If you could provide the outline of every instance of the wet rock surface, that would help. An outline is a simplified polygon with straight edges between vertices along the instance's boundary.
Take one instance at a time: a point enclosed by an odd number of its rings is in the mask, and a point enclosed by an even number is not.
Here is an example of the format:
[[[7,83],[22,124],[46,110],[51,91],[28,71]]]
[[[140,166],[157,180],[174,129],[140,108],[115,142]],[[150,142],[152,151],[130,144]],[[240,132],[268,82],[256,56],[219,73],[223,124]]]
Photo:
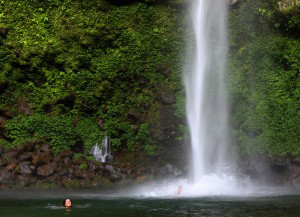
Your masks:
[[[81,153],[79,158],[72,150],[64,150],[55,154],[51,150],[51,146],[47,144],[38,144],[28,143],[16,149],[7,150],[1,149],[0,162],[0,188],[18,188],[29,187],[56,188],[99,187],[110,187],[123,184],[143,183],[157,178],[168,177],[178,177],[183,173],[172,164],[165,164],[158,167],[134,166],[127,162],[119,163],[111,161],[104,163],[100,163]]]
[[[185,177],[186,171],[178,169],[177,165],[163,161],[159,164],[156,162],[149,165],[133,165],[127,161],[101,163],[94,160],[89,156],[86,156],[82,153],[78,154],[70,150],[64,150],[55,154],[51,150],[51,146],[43,144],[34,144],[28,143],[18,148],[7,150],[1,149],[0,162],[0,188],[21,188],[25,187],[60,188],[104,187],[109,188],[119,185],[141,183],[168,178],[174,179],[178,178]],[[262,183],[267,183],[275,185],[288,185],[296,188],[300,188],[300,156],[277,156],[269,157],[263,154],[259,155],[244,157],[239,163],[240,172],[243,176],[247,176],[254,181]]]
[[[263,183],[268,184],[282,186],[282,185],[295,187],[300,188],[300,167],[299,156],[292,156],[288,155],[284,156],[276,156],[268,157],[267,155],[259,154],[261,155],[249,156],[240,161],[239,169],[241,169],[241,173],[247,176],[253,180],[259,183]]]

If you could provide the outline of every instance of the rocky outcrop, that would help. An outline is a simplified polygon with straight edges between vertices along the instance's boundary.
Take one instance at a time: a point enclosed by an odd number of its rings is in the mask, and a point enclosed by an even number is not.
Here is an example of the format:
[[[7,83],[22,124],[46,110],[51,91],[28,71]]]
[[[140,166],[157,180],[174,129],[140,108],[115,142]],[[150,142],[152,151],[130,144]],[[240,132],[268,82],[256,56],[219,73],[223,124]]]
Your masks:
[[[82,154],[77,156],[70,150],[64,150],[54,155],[49,144],[41,144],[27,143],[18,148],[7,150],[1,149],[0,158],[0,188],[31,187],[31,186],[54,187],[103,187],[133,182],[140,183],[146,182],[154,178],[171,177],[178,177],[183,173],[174,166],[170,164],[155,168],[156,167],[147,168],[142,166],[138,167],[134,167],[129,163],[123,163],[117,164],[112,162],[108,163],[101,163],[90,159]]]
[[[181,176],[183,174],[181,170],[178,169],[170,164],[167,164],[163,166],[159,168],[158,167],[157,173],[159,176],[164,177],[168,176],[169,177],[173,178],[177,178]]]
[[[266,183],[276,185],[288,185],[299,188],[300,186],[300,156],[288,156],[290,155],[282,156],[276,156],[270,157],[266,155],[260,154],[253,156],[249,156],[240,161],[240,165],[241,173],[250,177],[251,179],[260,183]]]

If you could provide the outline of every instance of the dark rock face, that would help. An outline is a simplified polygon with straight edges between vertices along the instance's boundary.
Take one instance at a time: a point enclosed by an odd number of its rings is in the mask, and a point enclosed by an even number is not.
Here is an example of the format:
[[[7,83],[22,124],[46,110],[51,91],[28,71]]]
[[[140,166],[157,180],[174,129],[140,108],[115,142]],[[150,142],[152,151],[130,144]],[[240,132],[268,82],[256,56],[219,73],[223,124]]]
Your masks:
[[[53,174],[56,168],[56,164],[52,163],[53,164],[45,165],[41,166],[37,168],[37,175],[45,177],[49,176]]]
[[[9,151],[4,153],[3,157],[6,159],[10,159],[14,158],[18,155],[18,151],[16,150],[9,150]]]
[[[78,170],[74,173],[75,177],[82,179],[91,180],[93,177],[94,179],[94,174],[90,171],[82,170]]]
[[[296,165],[291,165],[287,170],[285,178],[285,180],[293,186],[298,187],[300,187],[300,167]]]
[[[0,182],[1,184],[2,180],[7,179],[11,177],[11,172],[9,170],[5,169],[4,169],[0,171]]]
[[[295,157],[297,158],[292,159],[291,163],[295,165],[300,166],[300,157]]]
[[[66,157],[72,158],[71,157],[73,156],[73,152],[70,150],[65,150],[61,152],[60,155],[61,158]]]
[[[182,175],[182,171],[181,171],[170,164],[166,164],[165,166],[159,168],[157,172],[159,173],[157,174],[163,177],[165,176],[180,177],[178,176]]]
[[[33,151],[34,147],[34,143],[32,143],[30,142],[25,144],[19,148],[19,152],[29,152]]]
[[[27,175],[18,175],[16,178],[16,182],[20,185],[26,187],[24,186],[29,186],[29,185],[34,183],[38,180],[36,178],[29,174],[25,174]]]
[[[52,152],[49,145],[39,144],[27,143],[17,149],[3,150],[2,156],[0,156],[0,188],[9,188],[35,186],[79,187],[86,187],[109,186],[135,182],[144,182],[152,179],[156,177],[166,176],[169,177],[180,177],[181,171],[171,164],[167,164],[158,171],[154,168],[148,168],[143,166],[135,167],[128,163],[124,163],[120,165],[112,162],[108,163],[102,163],[87,159],[86,157],[77,158],[73,158],[73,152],[70,150],[66,150],[62,151],[55,156]]]
[[[40,161],[46,164],[47,164],[53,161],[54,157],[53,159],[53,155],[51,151],[46,151],[48,152],[43,152],[39,153],[39,157]]]
[[[48,144],[41,144],[39,148],[39,149],[41,152],[45,152],[49,151],[50,147],[50,145]]]
[[[65,157],[64,159],[63,157],[63,164],[65,165],[69,165],[71,163],[71,159],[69,157]]]
[[[4,152],[4,148],[0,146],[0,157]]]
[[[115,169],[112,165],[106,165],[104,169],[108,174],[108,177],[110,181],[115,182],[121,179],[122,177],[121,170],[119,168]]]
[[[175,102],[175,98],[174,94],[170,94],[164,93],[166,94],[161,94],[160,97],[160,102],[164,105],[170,105],[174,103]]]
[[[240,166],[242,173],[248,175],[251,179],[260,183],[264,183],[274,185],[290,185],[299,188],[300,186],[300,170],[299,157],[295,156],[276,156],[270,157],[260,154],[262,155],[250,156],[245,158]]]
[[[16,169],[17,168],[17,164],[14,162],[13,162],[9,164],[5,167],[8,171],[12,171]]]
[[[269,183],[275,185],[281,184],[283,180],[283,176],[282,171],[277,170],[275,165],[270,158],[265,155],[261,154],[261,155],[250,156],[246,159],[244,157],[244,161],[240,167],[242,169],[242,173],[249,176],[250,178],[259,183]]]
[[[29,166],[29,162],[21,162],[18,166],[16,170],[17,170],[18,173],[23,174],[31,174],[32,172]]]
[[[24,161],[33,159],[32,158],[32,153],[30,152],[26,152],[22,153],[21,156],[20,154],[18,158],[19,160],[20,161]]]

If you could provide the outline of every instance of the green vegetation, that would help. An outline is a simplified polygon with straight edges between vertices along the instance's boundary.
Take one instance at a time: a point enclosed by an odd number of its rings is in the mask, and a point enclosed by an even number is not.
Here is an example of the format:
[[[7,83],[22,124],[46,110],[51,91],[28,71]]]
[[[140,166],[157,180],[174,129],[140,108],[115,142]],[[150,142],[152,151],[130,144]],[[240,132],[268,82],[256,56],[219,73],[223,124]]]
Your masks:
[[[160,132],[161,105],[160,96],[164,93],[173,94],[175,101],[173,105],[174,115],[180,118],[184,117],[184,92],[181,86],[182,55],[185,50],[183,20],[186,11],[182,5],[185,0],[119,0],[0,0],[0,145],[6,148],[16,147],[28,141],[45,142],[50,144],[53,151],[78,147],[83,150],[81,154],[89,152],[91,147],[105,136],[111,137],[113,151],[130,154],[142,151],[145,155],[154,156],[163,144],[158,144]],[[230,35],[229,78],[232,132],[241,153],[295,154],[300,152],[300,84],[299,78],[300,64],[300,27],[299,4],[279,6],[277,0],[245,0],[239,2],[230,9],[229,23]],[[178,125],[182,132],[186,132],[186,126]],[[184,139],[183,135],[177,135],[178,139]]]
[[[260,0],[254,1],[249,0],[245,1],[241,1],[239,6],[231,11],[230,18],[230,42],[231,46],[230,67],[231,72],[229,77],[231,92],[232,116],[232,121],[233,134],[237,140],[238,147],[242,153],[266,153],[270,155],[297,154],[300,152],[300,55],[300,42],[299,38],[300,28],[300,8],[297,6],[288,8],[290,10],[279,10],[277,1],[269,0]]]
[[[143,149],[148,156],[153,156],[157,145],[153,136],[157,133],[159,122],[156,109],[160,103],[157,99],[159,86],[167,87],[171,93],[181,86],[180,72],[181,74],[180,54],[184,47],[179,7],[180,1],[166,1],[162,4],[157,1],[63,0],[0,0],[0,25],[0,145],[8,148],[17,146],[27,141],[44,141],[49,143],[54,151],[71,148],[73,146],[81,146],[85,152],[89,152],[92,145],[101,141],[106,135],[111,137],[112,147],[115,151],[124,150],[131,152]]]
[[[88,167],[89,166],[85,163],[83,163],[79,165],[80,170],[86,170]]]

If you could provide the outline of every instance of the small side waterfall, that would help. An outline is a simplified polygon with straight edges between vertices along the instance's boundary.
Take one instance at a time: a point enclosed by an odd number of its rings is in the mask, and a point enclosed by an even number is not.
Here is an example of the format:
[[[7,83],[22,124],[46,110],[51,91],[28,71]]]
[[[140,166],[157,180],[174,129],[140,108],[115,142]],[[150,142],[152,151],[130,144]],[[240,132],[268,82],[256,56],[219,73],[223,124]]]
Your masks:
[[[228,111],[226,102],[227,102],[225,83],[225,75],[227,46],[226,25],[226,13],[227,1],[223,0],[194,0],[192,7],[192,21],[194,33],[195,44],[192,45],[193,49],[190,53],[193,59],[188,71],[185,73],[186,101],[187,101],[186,108],[192,147],[192,174],[194,183],[199,182],[204,175],[216,174],[222,169],[225,160],[228,141],[227,124],[227,117]]]
[[[102,162],[111,162],[112,160],[111,150],[109,137],[105,136],[102,142],[102,145],[99,147],[98,143],[92,148],[91,153],[96,159],[97,161]]]

